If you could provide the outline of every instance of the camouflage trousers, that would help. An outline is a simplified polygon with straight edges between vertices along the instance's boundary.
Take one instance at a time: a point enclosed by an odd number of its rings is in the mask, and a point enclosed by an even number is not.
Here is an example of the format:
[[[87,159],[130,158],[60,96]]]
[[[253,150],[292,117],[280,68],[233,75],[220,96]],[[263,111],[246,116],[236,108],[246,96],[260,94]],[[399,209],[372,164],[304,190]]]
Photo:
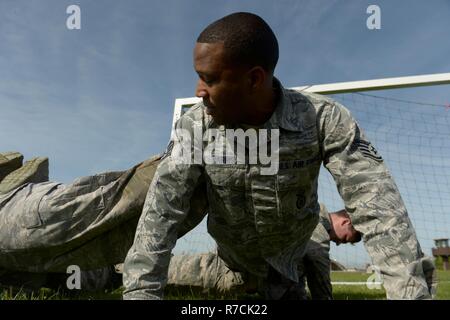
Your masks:
[[[50,182],[24,185],[0,197],[0,267],[19,271],[38,272],[65,272],[69,265],[76,265],[85,270],[95,269],[121,262],[133,240],[135,229],[142,205],[138,203],[138,197],[122,197],[127,191],[128,183],[133,176],[134,168],[125,172],[113,172],[80,178],[69,185]],[[144,192],[141,202],[146,196]]]
[[[88,285],[89,279],[96,278],[97,283],[103,283],[110,273],[111,266],[123,262],[127,253],[133,242],[137,223],[142,210],[147,192],[160,158],[156,156],[141,163],[126,171],[110,172],[79,178],[69,185],[51,182],[26,183],[6,193],[0,194],[0,284],[2,275],[33,273],[32,279],[39,273],[52,273],[65,274],[69,265],[77,265],[83,272],[87,286],[95,289],[96,285]],[[198,187],[191,202],[191,209],[188,217],[178,231],[180,237],[197,225],[205,216],[206,200],[204,187]]]

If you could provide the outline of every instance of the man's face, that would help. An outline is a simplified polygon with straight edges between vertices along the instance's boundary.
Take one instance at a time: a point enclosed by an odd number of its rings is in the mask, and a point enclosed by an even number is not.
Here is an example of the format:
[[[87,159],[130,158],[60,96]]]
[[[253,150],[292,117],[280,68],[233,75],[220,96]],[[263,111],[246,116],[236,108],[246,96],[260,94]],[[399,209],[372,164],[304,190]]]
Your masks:
[[[353,226],[349,217],[345,217],[332,214],[330,214],[332,224],[332,228],[330,232],[330,239],[338,245],[344,243],[355,243],[361,241],[361,235]]]
[[[243,67],[239,67],[231,65],[224,54],[225,49],[224,44],[220,43],[196,43],[194,50],[194,67],[199,77],[196,89],[196,96],[201,97],[206,108],[206,112],[211,116],[217,124],[234,124],[243,122],[251,104],[249,103],[250,91],[247,75],[247,70]]]

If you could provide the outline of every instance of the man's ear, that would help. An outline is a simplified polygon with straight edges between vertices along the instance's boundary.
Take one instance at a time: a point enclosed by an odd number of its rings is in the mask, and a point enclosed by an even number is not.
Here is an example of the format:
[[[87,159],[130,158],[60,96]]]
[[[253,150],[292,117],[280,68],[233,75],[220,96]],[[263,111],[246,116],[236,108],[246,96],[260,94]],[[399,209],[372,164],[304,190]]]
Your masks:
[[[259,66],[254,67],[248,71],[248,78],[250,86],[251,89],[254,90],[259,88],[265,84],[266,78],[267,77],[266,72],[263,68]]]
[[[343,218],[342,217],[341,224],[343,226],[351,226],[352,224],[351,219],[347,217]]]

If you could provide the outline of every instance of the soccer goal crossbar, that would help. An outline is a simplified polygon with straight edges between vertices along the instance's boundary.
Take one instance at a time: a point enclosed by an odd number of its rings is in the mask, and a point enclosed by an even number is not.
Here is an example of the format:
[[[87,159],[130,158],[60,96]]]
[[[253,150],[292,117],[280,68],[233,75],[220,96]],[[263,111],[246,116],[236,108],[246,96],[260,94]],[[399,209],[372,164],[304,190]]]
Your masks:
[[[399,77],[378,79],[358,81],[342,82],[324,84],[308,85],[289,88],[298,91],[302,91],[323,94],[336,94],[369,91],[395,89],[416,87],[423,86],[429,86],[450,84],[450,73],[440,73],[438,74],[433,74]],[[192,97],[188,98],[180,98],[176,99],[175,103],[172,128],[174,128],[175,122],[180,118],[183,113],[183,109],[191,106],[201,101],[201,99],[196,97]]]

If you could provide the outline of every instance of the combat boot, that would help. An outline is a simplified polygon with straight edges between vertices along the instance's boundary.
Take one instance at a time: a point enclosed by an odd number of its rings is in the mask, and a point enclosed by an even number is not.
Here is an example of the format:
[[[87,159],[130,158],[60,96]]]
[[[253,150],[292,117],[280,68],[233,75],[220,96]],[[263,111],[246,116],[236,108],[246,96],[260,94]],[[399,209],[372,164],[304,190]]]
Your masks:
[[[2,174],[6,174],[0,182],[0,194],[5,194],[17,188],[22,185],[29,183],[39,183],[48,181],[49,177],[49,165],[48,158],[38,157],[25,162],[23,166],[21,166],[23,157],[20,153],[9,153],[9,159],[11,160],[4,160],[8,158],[5,154],[1,154],[4,158],[0,157],[0,179]]]
[[[7,152],[3,153],[0,153],[0,182],[9,174],[15,170],[19,169],[22,165],[23,161],[23,155],[18,152]]]

